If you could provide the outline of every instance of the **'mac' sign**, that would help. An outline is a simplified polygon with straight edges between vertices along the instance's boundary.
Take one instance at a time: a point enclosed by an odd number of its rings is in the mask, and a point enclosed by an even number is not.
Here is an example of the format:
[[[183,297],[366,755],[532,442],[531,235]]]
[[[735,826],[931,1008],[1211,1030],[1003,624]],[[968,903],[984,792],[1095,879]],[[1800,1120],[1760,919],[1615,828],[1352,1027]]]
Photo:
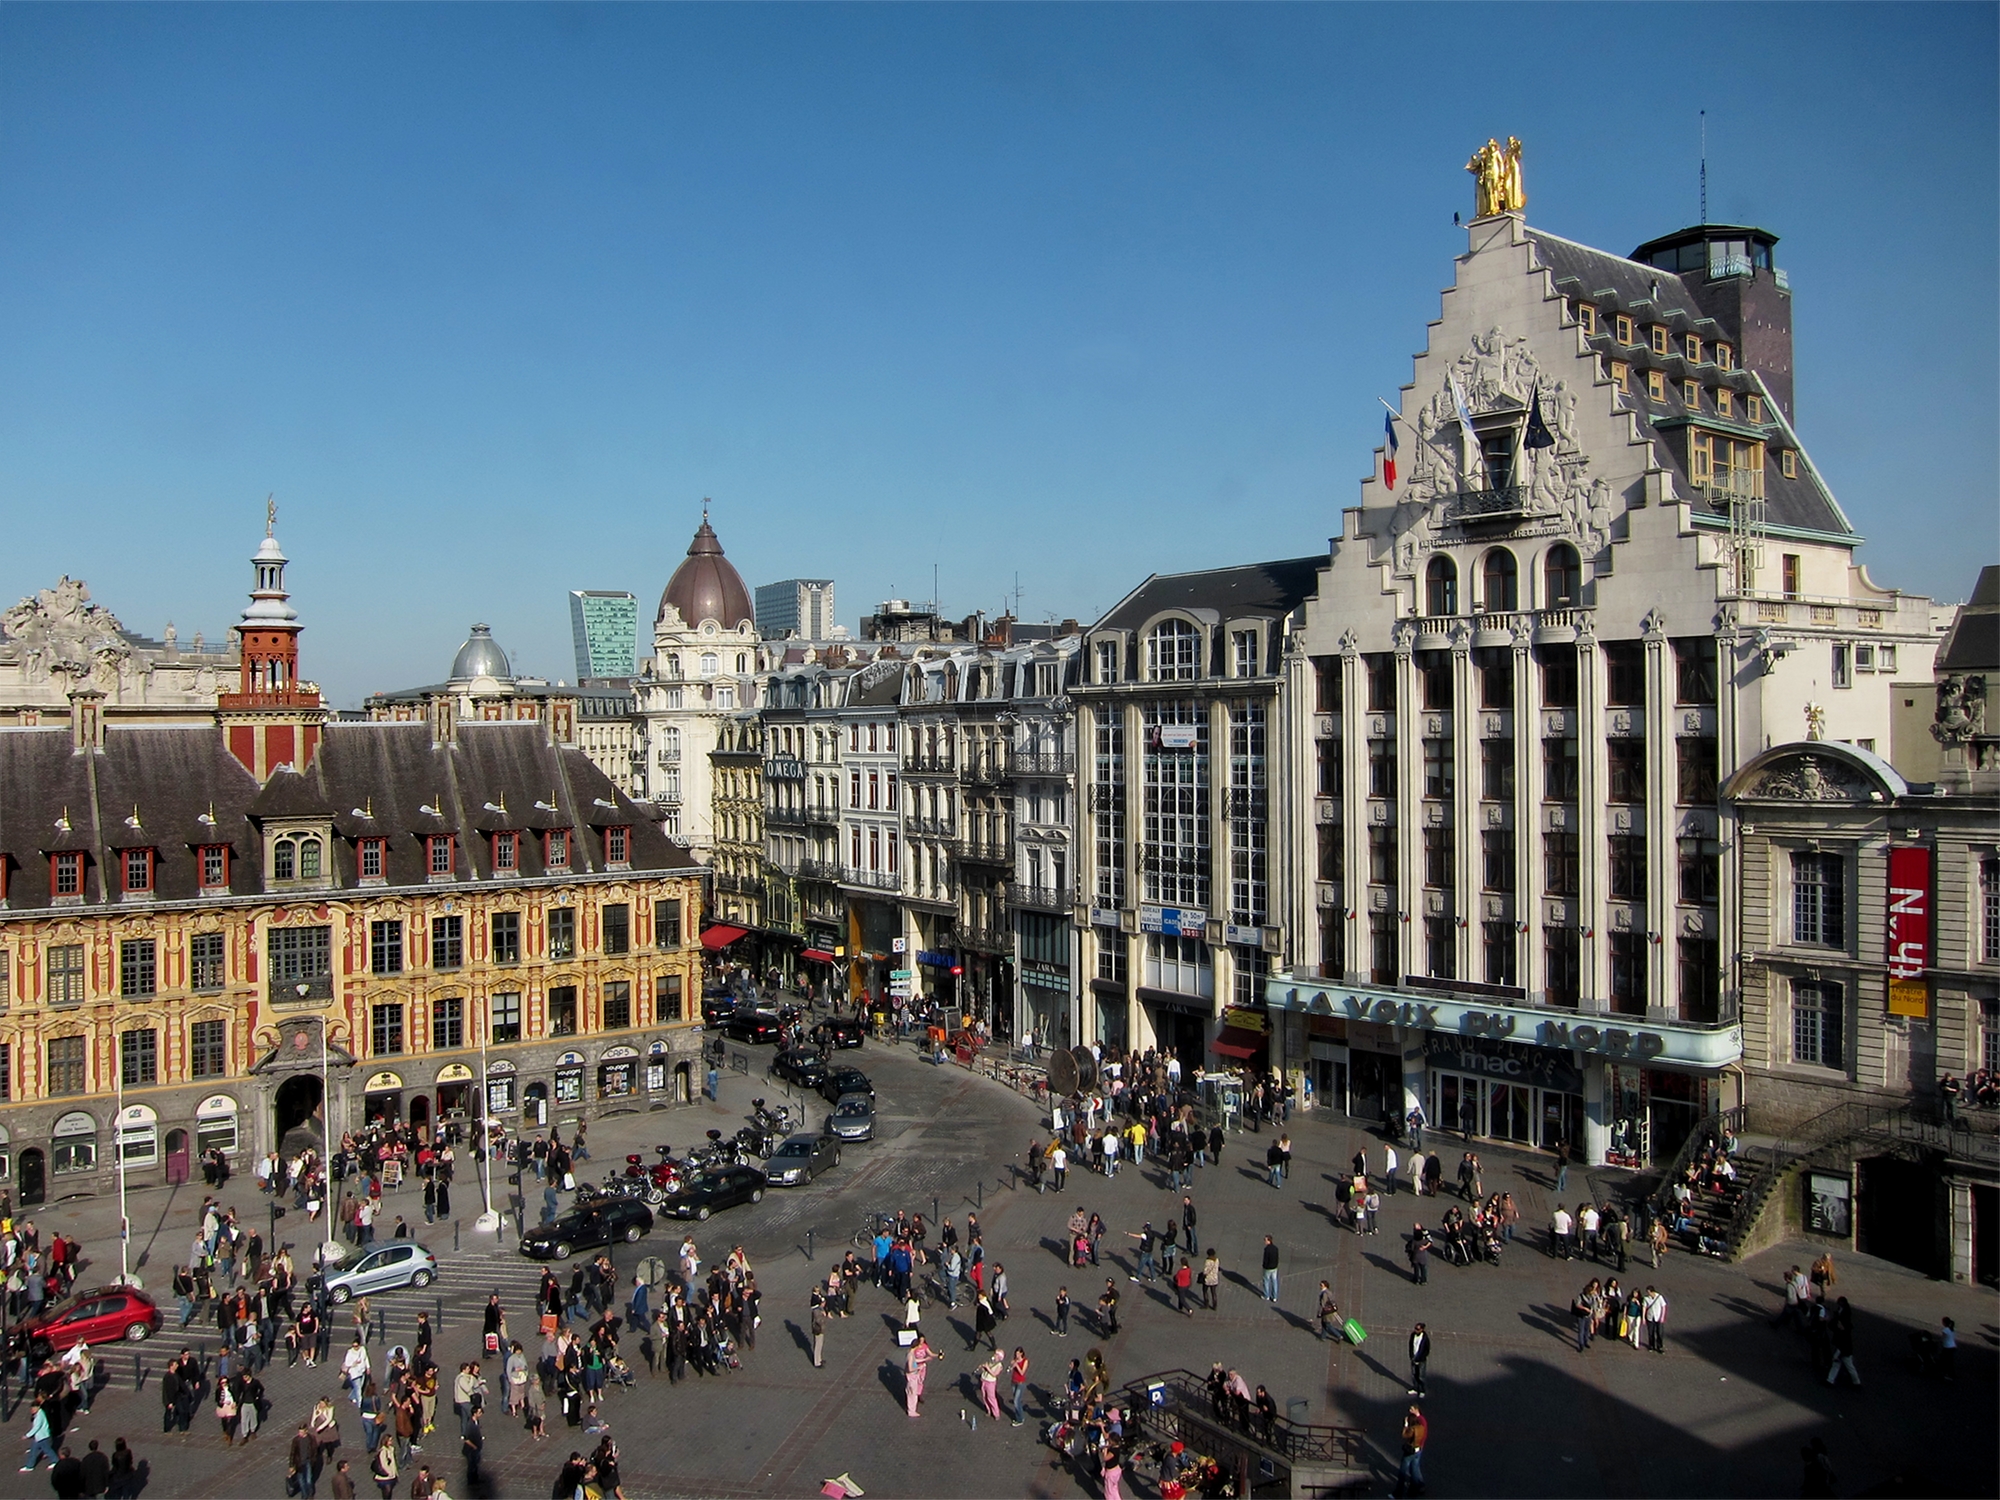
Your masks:
[[[1932,895],[1931,852],[1925,847],[1900,846],[1888,850],[1887,966],[1889,978],[1888,1009],[1890,1014],[1923,1017],[1928,1015],[1928,986],[1925,976],[1929,965],[1930,915]]]

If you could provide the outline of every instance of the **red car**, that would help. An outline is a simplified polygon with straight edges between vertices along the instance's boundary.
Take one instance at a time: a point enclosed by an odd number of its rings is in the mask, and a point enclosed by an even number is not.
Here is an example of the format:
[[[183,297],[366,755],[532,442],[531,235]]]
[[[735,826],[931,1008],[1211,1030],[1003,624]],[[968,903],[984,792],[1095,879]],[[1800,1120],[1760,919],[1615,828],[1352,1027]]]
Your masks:
[[[113,1286],[82,1292],[63,1305],[39,1317],[26,1320],[16,1327],[17,1348],[25,1346],[32,1352],[60,1353],[81,1342],[97,1344],[124,1340],[137,1343],[148,1338],[160,1328],[163,1316],[149,1295],[134,1288]]]

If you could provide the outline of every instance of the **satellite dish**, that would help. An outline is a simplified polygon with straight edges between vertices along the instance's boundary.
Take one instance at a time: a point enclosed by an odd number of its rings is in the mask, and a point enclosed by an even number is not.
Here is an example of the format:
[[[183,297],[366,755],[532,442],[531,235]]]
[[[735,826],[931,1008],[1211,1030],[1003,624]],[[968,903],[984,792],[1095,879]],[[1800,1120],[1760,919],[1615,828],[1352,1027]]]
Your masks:
[[[1079,1074],[1075,1058],[1067,1050],[1055,1050],[1050,1055],[1047,1072],[1049,1087],[1056,1098],[1066,1098],[1077,1092]]]
[[[1084,1091],[1092,1089],[1097,1083],[1098,1070],[1096,1057],[1089,1048],[1080,1046],[1071,1050],[1071,1055],[1075,1060],[1078,1072],[1077,1090]]]

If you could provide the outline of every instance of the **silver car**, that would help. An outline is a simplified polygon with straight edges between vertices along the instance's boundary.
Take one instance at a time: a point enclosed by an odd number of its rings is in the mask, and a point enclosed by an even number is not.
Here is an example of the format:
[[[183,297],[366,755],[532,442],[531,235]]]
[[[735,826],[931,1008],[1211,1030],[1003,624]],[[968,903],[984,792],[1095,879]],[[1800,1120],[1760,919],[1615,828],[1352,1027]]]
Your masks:
[[[437,1261],[427,1248],[407,1240],[377,1246],[351,1264],[328,1272],[325,1278],[327,1293],[333,1303],[342,1305],[353,1298],[406,1287],[423,1288],[436,1278]]]
[[[788,1138],[764,1164],[765,1174],[772,1185],[790,1186],[809,1182],[822,1172],[838,1164],[840,1157],[839,1140],[822,1135],[799,1134]]]
[[[841,1096],[835,1105],[827,1123],[827,1131],[842,1141],[864,1141],[873,1139],[875,1119],[874,1102],[868,1094],[854,1093]]]

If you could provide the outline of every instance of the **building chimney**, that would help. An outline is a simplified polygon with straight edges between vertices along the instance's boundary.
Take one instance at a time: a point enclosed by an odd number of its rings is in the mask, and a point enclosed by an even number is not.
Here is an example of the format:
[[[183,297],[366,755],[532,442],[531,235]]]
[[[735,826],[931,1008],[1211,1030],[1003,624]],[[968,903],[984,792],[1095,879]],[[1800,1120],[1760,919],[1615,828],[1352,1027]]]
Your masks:
[[[101,752],[104,748],[104,693],[95,689],[81,688],[68,693],[73,752]]]

